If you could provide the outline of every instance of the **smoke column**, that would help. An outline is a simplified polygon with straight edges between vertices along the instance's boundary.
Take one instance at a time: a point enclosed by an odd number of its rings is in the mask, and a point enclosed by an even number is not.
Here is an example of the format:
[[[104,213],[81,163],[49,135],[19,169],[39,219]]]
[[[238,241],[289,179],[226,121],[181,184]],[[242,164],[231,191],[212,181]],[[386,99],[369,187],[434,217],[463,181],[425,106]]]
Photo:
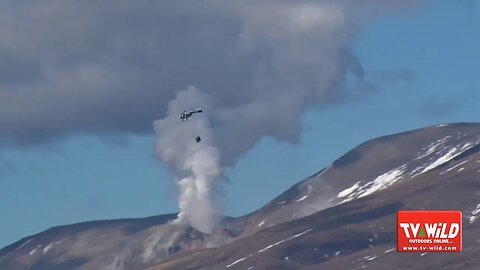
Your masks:
[[[189,40],[188,44],[182,44],[187,50],[182,52],[192,57],[190,65],[178,70],[178,74],[190,74],[188,82],[193,81],[195,86],[174,94],[168,103],[167,118],[154,122],[155,130],[158,135],[157,155],[177,176],[176,182],[180,190],[179,201],[180,212],[178,222],[189,224],[203,232],[211,232],[221,214],[214,201],[213,187],[222,174],[222,168],[234,165],[237,160],[265,136],[292,143],[297,142],[301,131],[300,117],[309,108],[319,108],[368,95],[376,90],[377,86],[369,81],[359,60],[348,46],[357,29],[364,22],[416,2],[412,1],[307,1],[259,0],[254,1],[206,1],[215,13],[228,23],[222,24],[208,20],[205,14],[192,11],[192,16],[199,16],[204,28],[189,28],[182,40]],[[204,114],[195,114],[190,121],[182,123],[177,116],[185,109],[190,110],[199,107],[205,108]],[[202,143],[195,143],[195,136],[202,136]],[[188,35],[202,29],[204,35]],[[171,69],[177,68],[178,62],[172,61]],[[177,54],[178,58],[182,58],[184,54]]]
[[[178,199],[180,211],[176,222],[182,224],[189,224],[201,232],[210,233],[218,222],[221,212],[214,202],[213,186],[215,181],[221,176],[220,157],[218,149],[212,145],[208,117],[209,99],[202,93],[193,87],[188,87],[187,90],[178,92],[176,98],[169,103],[167,117],[154,122],[154,128],[158,136],[156,151],[157,156],[172,169],[177,178],[176,182],[180,191]],[[183,122],[179,119],[179,114],[185,109],[196,109],[200,104],[205,111],[201,114],[194,114],[189,121]],[[200,136],[203,140],[199,143],[195,142],[195,136]]]

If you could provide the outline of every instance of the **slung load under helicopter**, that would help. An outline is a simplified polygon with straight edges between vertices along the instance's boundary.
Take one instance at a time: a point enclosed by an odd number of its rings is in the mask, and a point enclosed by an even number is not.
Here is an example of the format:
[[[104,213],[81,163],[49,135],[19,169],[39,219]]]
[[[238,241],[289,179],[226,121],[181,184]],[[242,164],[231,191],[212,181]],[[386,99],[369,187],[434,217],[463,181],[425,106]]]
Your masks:
[[[180,114],[179,118],[183,121],[181,122],[188,121],[193,114],[197,113],[201,113],[204,111],[200,108],[197,108],[199,109],[188,111],[186,110]],[[199,143],[201,141],[201,137],[199,136],[198,135],[195,139],[196,143]]]

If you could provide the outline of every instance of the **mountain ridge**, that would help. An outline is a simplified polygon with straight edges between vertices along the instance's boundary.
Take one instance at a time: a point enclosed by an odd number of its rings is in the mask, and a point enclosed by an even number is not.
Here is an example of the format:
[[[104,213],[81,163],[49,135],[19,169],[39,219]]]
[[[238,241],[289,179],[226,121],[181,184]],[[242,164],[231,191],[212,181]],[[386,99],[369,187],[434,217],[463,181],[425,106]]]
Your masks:
[[[142,218],[91,221],[53,227],[41,233],[26,237],[0,250],[0,267],[26,267],[33,270],[48,269],[60,270],[67,269],[81,270],[102,267],[106,269],[142,269],[177,260],[186,254],[212,250],[204,248],[246,243],[266,230],[284,228],[283,225],[298,222],[322,212],[329,213],[339,206],[353,204],[360,204],[363,200],[374,198],[390,190],[393,186],[397,189],[408,184],[413,179],[445,167],[449,164],[477,154],[480,149],[480,123],[451,123],[431,126],[379,137],[360,144],[337,159],[329,166],[293,185],[262,207],[245,215],[237,217],[226,217],[219,229],[213,235],[205,235],[193,229],[185,228],[181,229],[170,226],[168,222],[176,217],[176,213]],[[96,257],[92,257],[91,250],[97,250]],[[354,214],[354,210],[349,209],[350,214]],[[106,233],[109,238],[102,239]]]

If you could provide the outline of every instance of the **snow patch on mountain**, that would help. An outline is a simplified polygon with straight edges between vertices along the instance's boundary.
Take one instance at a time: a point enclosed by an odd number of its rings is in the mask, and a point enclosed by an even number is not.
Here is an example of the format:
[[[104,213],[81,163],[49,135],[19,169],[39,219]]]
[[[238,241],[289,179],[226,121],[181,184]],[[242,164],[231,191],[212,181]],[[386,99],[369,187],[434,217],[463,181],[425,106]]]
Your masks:
[[[242,257],[244,258],[241,258],[226,266],[226,268],[229,268],[233,266],[238,263],[243,261],[246,260],[246,257]]]
[[[389,253],[397,249],[393,248],[390,248],[392,249],[389,249],[385,251],[384,250],[384,254]]]
[[[432,154],[437,150],[439,149],[439,147],[447,142],[447,140],[451,138],[451,136],[447,136],[443,138],[431,143],[426,147],[422,148],[423,151],[419,153],[415,160],[418,160],[428,156]]]
[[[20,245],[20,246],[15,249],[16,250],[18,250],[25,246],[33,240],[34,239],[30,239],[28,240]]]
[[[469,133],[457,133],[457,137],[451,136],[446,136],[434,142],[423,148],[421,152],[418,153],[414,161],[407,163],[416,163],[416,168],[410,173],[410,177],[414,177],[436,168],[441,165],[449,161],[475,146],[477,146],[480,142],[480,136]]]
[[[372,181],[368,182],[363,185],[359,185],[360,182],[355,183],[354,185],[338,193],[337,198],[346,198],[340,203],[346,202],[352,200],[356,198],[360,198],[371,194],[377,191],[384,189],[402,179],[406,169],[405,164],[399,167],[389,171],[377,177]]]
[[[312,231],[314,229],[308,229],[304,231],[294,235],[290,237],[279,241],[273,244],[271,244],[266,247],[262,249],[257,251],[256,254],[259,254],[264,252],[274,247],[283,243],[299,237],[308,233]],[[254,256],[254,254],[250,254],[246,256],[236,260],[233,262],[225,266],[227,267],[225,268],[229,268],[248,259],[249,258]],[[252,266],[247,269],[253,269],[253,267]],[[285,257],[288,258],[285,260],[289,260],[289,257]]]
[[[473,209],[469,218],[469,222],[470,224],[474,222],[478,217],[479,212],[480,214],[480,204],[477,204],[476,208],[474,210]]]
[[[365,256],[364,259],[368,261],[371,261],[377,258],[377,256]]]
[[[404,164],[388,171],[378,176],[371,181],[366,180],[358,181],[353,185],[339,192],[336,199],[342,199],[342,203],[366,196],[378,191],[386,188],[404,179],[412,178],[432,170],[443,164],[444,164],[480,143],[480,137],[476,137],[466,142],[463,138],[470,134],[461,134],[462,141],[452,141],[456,139],[451,136],[446,136],[421,149],[424,151],[419,152],[413,161],[408,161]],[[467,161],[461,163],[441,173],[442,174],[454,169],[466,163]],[[462,171],[461,167],[458,171]]]
[[[47,253],[52,247],[53,245],[53,243],[51,243],[47,245],[43,250],[43,254]]]
[[[459,133],[452,135],[445,136],[423,147],[421,151],[417,153],[414,159],[404,161],[404,164],[394,168],[379,175],[374,179],[365,179],[358,181],[353,185],[342,190],[338,193],[335,199],[339,204],[363,197],[384,189],[400,181],[413,178],[437,168],[442,165],[450,161],[476,146],[480,145],[480,136],[472,133]],[[465,171],[463,166],[470,160],[466,160],[440,173],[443,174],[456,169],[457,172]],[[475,220],[476,216],[471,219]],[[480,163],[480,160],[476,162]]]
[[[295,201],[299,202],[305,200],[308,196],[309,195],[305,195],[300,198]]]
[[[29,252],[29,255],[34,255],[39,248],[41,248],[42,245],[38,245],[37,247]]]
[[[460,150],[459,152],[457,148],[452,148],[454,149],[450,149],[447,153],[436,160],[428,166],[422,170],[419,174],[422,174],[435,168],[442,164],[443,164],[454,158],[456,156],[462,153]]]
[[[344,190],[340,192],[339,192],[337,197],[346,197],[354,192],[359,188],[361,181],[356,182],[352,187],[351,187]]]
[[[264,248],[258,251],[257,253],[261,253],[266,251],[267,250],[283,243],[291,240],[295,238],[299,237],[312,231],[314,229],[309,229],[307,230],[302,232],[294,235],[286,239],[282,240],[279,241]]]
[[[365,186],[370,188],[359,194],[359,197],[363,197],[371,194],[377,191],[385,188],[393,184],[399,180],[402,179],[402,176],[405,171],[405,165],[400,166],[402,167],[397,168],[379,176],[372,182],[367,183]]]
[[[440,175],[446,174],[445,173],[450,171],[468,162],[470,160],[466,160],[462,162],[453,166],[442,172],[441,171]]]

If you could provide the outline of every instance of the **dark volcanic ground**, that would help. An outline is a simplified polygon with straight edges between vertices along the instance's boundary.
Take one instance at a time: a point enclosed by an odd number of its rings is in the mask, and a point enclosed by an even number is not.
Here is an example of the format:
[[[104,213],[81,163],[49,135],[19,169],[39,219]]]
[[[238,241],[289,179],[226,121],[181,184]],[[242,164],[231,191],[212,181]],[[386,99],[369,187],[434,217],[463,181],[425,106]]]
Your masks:
[[[480,225],[476,219],[480,205],[480,152],[450,162],[414,179],[397,184],[394,188],[385,189],[367,197],[335,206],[306,217],[285,223],[259,232],[252,236],[216,249],[202,250],[179,255],[148,270],[173,269],[355,269],[477,269],[480,262]],[[458,210],[463,209],[463,251],[459,253],[396,253],[396,213],[400,210]]]
[[[480,124],[452,124],[426,128],[383,137],[369,141],[357,147],[337,160],[329,167],[297,184],[255,212],[240,218],[227,218],[219,229],[212,235],[205,235],[191,228],[179,227],[168,222],[175,218],[174,214],[142,219],[91,222],[53,228],[42,233],[25,238],[0,251],[0,269],[46,269],[53,270],[108,269],[112,270],[145,269],[391,269],[478,269],[480,249],[477,245],[480,238],[476,219],[480,214]],[[456,254],[416,253],[408,254],[396,253],[396,211],[401,210],[460,210],[464,213],[463,252]]]

